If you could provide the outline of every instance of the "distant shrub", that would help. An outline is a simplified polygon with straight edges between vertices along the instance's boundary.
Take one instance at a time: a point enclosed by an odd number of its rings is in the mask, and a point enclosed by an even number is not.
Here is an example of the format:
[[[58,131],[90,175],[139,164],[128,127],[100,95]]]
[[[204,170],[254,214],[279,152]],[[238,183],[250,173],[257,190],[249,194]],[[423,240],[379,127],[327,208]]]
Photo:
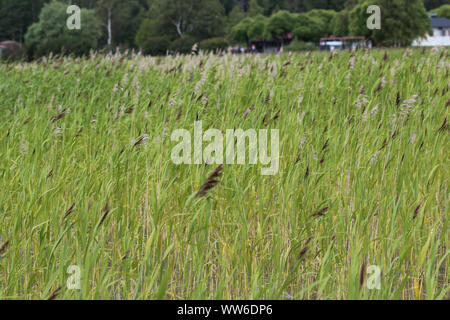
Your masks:
[[[445,4],[447,5],[442,5],[442,6],[436,9],[430,11],[431,13],[435,13],[440,17],[450,19],[450,4]]]
[[[214,52],[226,50],[229,46],[230,44],[228,40],[224,38],[216,37],[218,38],[212,38],[204,40],[199,43],[199,47],[201,50],[208,51],[212,51]]]
[[[149,37],[141,42],[141,48],[143,53],[155,56],[165,55],[169,49],[171,45],[170,41],[165,37]]]
[[[290,51],[313,51],[317,49],[316,45],[314,43],[301,41],[299,40],[293,40],[289,45],[285,47],[285,50]]]
[[[170,47],[171,51],[175,53],[187,54],[191,53],[192,49],[192,48],[196,42],[195,38],[194,38],[190,36],[184,36],[184,37],[176,39],[177,40],[173,41]]]
[[[51,52],[55,54],[64,53],[73,53],[77,55],[88,54],[90,50],[97,48],[102,34],[101,23],[95,14],[94,10],[81,9],[82,23],[82,28],[79,30],[69,30],[66,25],[67,15],[67,5],[61,2],[53,1],[43,7],[39,16],[39,21],[30,26],[25,37],[26,50],[29,56],[36,58],[47,54]]]

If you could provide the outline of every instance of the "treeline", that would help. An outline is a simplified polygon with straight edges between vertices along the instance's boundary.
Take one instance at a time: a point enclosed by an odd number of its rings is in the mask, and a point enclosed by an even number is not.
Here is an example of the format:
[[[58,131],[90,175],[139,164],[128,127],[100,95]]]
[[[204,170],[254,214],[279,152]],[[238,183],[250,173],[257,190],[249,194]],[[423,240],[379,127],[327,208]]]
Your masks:
[[[236,43],[245,44],[254,39],[279,40],[287,33],[291,33],[297,41],[314,43],[322,36],[364,35],[377,44],[392,45],[407,45],[415,38],[424,34],[429,28],[427,10],[438,8],[444,14],[449,11],[447,0],[246,0],[34,0],[0,0],[0,40],[13,40],[23,43],[29,56],[36,57],[52,52],[57,53],[63,51],[67,53],[82,54],[87,53],[90,49],[113,48],[132,48],[141,49],[148,54],[164,54],[168,51],[179,52],[189,52],[194,43],[198,43],[200,48],[207,50],[220,49]],[[66,29],[67,9],[68,4],[75,4],[82,8],[82,30],[70,30]],[[368,15],[366,11],[367,5],[379,5],[382,10],[382,30],[368,30],[366,26]]]
[[[421,0],[412,0],[406,1],[396,0],[361,1],[338,12],[333,10],[313,9],[305,13],[294,13],[284,10],[280,10],[268,17],[264,16],[261,12],[255,12],[254,16],[246,17],[231,29],[230,35],[231,39],[243,43],[251,43],[262,39],[275,41],[280,44],[291,41],[292,36],[296,41],[289,46],[296,48],[311,48],[307,44],[317,43],[321,37],[332,35],[336,37],[349,36],[364,36],[376,45],[395,47],[410,45],[414,40],[428,32],[432,32],[429,16],[425,9]],[[381,12],[382,29],[370,29],[366,26],[369,15],[366,10],[373,4],[379,5]],[[449,15],[450,5],[444,5],[433,11],[444,17]],[[290,36],[287,40],[286,35]]]

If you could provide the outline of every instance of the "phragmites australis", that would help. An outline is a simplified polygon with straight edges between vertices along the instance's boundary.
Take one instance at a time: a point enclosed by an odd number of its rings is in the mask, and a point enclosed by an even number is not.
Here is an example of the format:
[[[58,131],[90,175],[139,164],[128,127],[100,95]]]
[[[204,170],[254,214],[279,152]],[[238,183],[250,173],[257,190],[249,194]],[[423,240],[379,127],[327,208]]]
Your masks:
[[[223,165],[219,165],[214,171],[207,179],[205,183],[203,184],[195,196],[197,198],[206,196],[208,191],[216,186],[219,182],[218,178],[220,177],[223,169]]]

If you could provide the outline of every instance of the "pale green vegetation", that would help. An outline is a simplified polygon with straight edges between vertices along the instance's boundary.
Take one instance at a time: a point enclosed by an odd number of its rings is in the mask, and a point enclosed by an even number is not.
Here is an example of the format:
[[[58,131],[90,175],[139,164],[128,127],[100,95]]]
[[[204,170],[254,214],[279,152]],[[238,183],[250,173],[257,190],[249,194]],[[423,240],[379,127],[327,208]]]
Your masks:
[[[223,56],[203,55],[156,58],[136,56],[93,56],[88,59],[52,58],[30,63],[0,64],[0,299],[48,299],[56,291],[58,299],[211,299],[282,299],[289,296],[298,299],[448,299],[450,292],[449,254],[450,250],[449,179],[449,50],[371,51],[301,54]],[[217,165],[174,165],[170,159],[172,130],[184,128],[191,131],[196,118],[203,121],[203,128],[280,129],[280,172],[273,176],[261,176],[260,165],[225,165],[219,183],[202,198],[193,197]],[[66,289],[68,266],[77,264],[81,269],[81,291]],[[368,266],[377,265],[381,270],[381,290],[368,290]]]

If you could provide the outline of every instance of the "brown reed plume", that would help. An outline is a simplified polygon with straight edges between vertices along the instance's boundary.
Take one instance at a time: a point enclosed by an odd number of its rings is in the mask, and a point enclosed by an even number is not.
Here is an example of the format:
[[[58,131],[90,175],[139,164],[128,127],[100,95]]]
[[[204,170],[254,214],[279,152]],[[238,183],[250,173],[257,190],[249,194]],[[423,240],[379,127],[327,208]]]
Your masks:
[[[139,138],[133,145],[135,147],[140,145],[144,143],[145,137],[143,136]]]
[[[362,265],[360,273],[360,289],[362,288],[364,281],[366,268],[366,264],[365,261]]]
[[[299,256],[299,260],[303,258],[307,252],[308,252],[309,248],[308,246],[312,239],[312,237],[309,237],[304,246],[302,250],[300,251]]]
[[[444,120],[443,124],[442,125],[439,129],[438,132],[444,133],[442,132],[445,132],[449,127],[448,128],[447,116]]]
[[[60,292],[62,288],[61,286],[57,288],[51,295],[48,299],[49,300],[55,300],[60,293]]]
[[[73,210],[76,204],[77,203],[73,203],[71,207],[67,210],[64,216],[64,219],[66,219],[69,215],[73,213]]]
[[[0,248],[0,257],[5,253],[10,243],[9,239],[8,241],[5,242]]]
[[[219,165],[215,170],[207,179],[206,181],[199,190],[195,196],[197,198],[206,196],[207,192],[211,189],[215,187],[220,181],[218,179],[221,175],[223,169],[223,165]]]
[[[51,122],[54,123],[59,120],[65,117],[67,109],[63,109],[61,113],[51,118]]]
[[[413,219],[416,219],[417,217],[422,204],[419,204],[415,209],[413,217]]]
[[[130,114],[134,111],[134,107],[135,105],[134,104],[132,105],[128,108],[127,109],[125,112],[126,114]]]
[[[102,218],[99,224],[99,227],[103,224],[110,211],[109,205],[108,202],[107,202],[102,212],[104,213]]]
[[[327,211],[328,211],[329,207],[327,207],[329,206],[325,207],[320,210],[312,215],[312,216],[317,217],[324,216]]]

